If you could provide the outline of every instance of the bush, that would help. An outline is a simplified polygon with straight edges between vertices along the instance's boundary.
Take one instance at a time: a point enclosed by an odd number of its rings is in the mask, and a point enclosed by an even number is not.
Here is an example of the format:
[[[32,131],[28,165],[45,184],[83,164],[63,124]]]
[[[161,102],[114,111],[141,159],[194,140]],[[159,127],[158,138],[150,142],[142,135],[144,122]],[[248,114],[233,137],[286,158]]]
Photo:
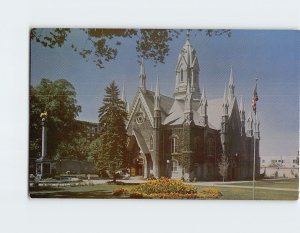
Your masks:
[[[116,196],[120,196],[124,194],[127,194],[128,192],[128,190],[123,188],[119,189],[117,189],[113,191],[113,195]]]
[[[137,192],[145,194],[166,193],[171,193],[190,194],[197,193],[197,189],[193,186],[184,184],[181,180],[173,180],[163,177],[157,180],[151,180],[146,183],[142,184],[132,190],[135,192]]]

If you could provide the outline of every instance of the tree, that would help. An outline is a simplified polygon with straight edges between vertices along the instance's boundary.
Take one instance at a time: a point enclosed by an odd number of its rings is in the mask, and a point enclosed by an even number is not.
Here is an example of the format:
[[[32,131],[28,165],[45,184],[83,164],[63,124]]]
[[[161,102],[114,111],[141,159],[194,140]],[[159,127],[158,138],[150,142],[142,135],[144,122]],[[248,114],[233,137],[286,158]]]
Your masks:
[[[170,49],[170,42],[178,37],[184,30],[166,29],[103,29],[89,28],[85,29],[80,29],[83,33],[86,39],[82,48],[77,42],[71,43],[71,48],[77,53],[86,61],[92,60],[98,68],[104,68],[104,62],[108,62],[116,58],[118,51],[118,47],[122,44],[120,40],[122,38],[134,38],[136,41],[136,50],[138,57],[142,57],[153,60],[156,63],[164,63],[165,57],[168,56]],[[49,48],[62,47],[70,37],[70,35],[75,29],[66,28],[40,29],[35,28],[31,29],[30,36],[31,40],[44,46]],[[225,35],[231,36],[231,30],[214,30],[210,29],[202,30],[186,30],[192,33],[200,32],[209,37]]]
[[[74,135],[74,137],[72,140],[67,143],[65,143],[63,142],[58,145],[56,157],[55,156],[56,159],[65,158],[79,160],[81,161],[88,160],[88,148],[89,150],[88,144],[89,144],[87,139],[78,135]]]
[[[113,182],[116,182],[116,173],[125,167],[126,159],[126,152],[127,134],[125,126],[125,123],[127,119],[127,114],[125,108],[124,102],[119,98],[119,91],[114,81],[105,89],[106,93],[103,100],[103,106],[99,108],[100,139],[100,150],[96,157],[95,162],[96,166],[99,171],[105,170],[113,176]]]
[[[47,112],[48,116],[46,126],[48,129],[48,141],[47,139],[48,149],[47,156],[51,158],[55,156],[57,151],[58,145],[61,143],[69,143],[73,138],[76,131],[77,133],[79,126],[75,119],[82,108],[77,103],[75,90],[71,83],[64,79],[60,79],[55,81],[51,81],[47,79],[42,79],[39,85],[35,87],[30,86],[30,158],[38,158],[41,150],[41,122],[40,113]]]
[[[229,164],[228,158],[224,155],[226,154],[222,154],[221,158],[218,164],[219,172],[219,173],[223,178],[223,182],[225,181],[225,177],[227,177],[227,175]]]

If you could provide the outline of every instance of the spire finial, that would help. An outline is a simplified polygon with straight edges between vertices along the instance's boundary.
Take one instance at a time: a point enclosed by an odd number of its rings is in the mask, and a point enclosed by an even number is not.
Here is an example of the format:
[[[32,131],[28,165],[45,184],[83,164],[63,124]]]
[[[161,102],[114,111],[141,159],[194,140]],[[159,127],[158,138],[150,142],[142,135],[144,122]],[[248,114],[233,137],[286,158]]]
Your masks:
[[[224,96],[223,100],[224,104],[228,104],[228,92],[227,85],[226,83],[224,92]]]
[[[140,76],[139,74],[140,80],[140,85],[139,85],[142,91],[146,91],[146,76],[145,72],[144,63],[143,56],[141,61],[140,68]]]
[[[186,37],[186,41],[187,40],[191,39],[189,38],[190,36],[190,29],[187,29]]]
[[[154,109],[155,111],[159,111],[160,109],[160,92],[159,83],[159,79],[157,75],[156,86],[154,100]]]
[[[233,72],[233,68],[231,64],[230,75],[229,82],[229,86],[233,86],[234,85]]]
[[[244,112],[244,105],[243,100],[243,96],[241,96],[240,101],[240,111],[243,112]]]
[[[157,75],[156,85],[155,96],[160,96],[160,92],[159,83],[159,78]]]
[[[121,100],[125,102],[126,102],[125,89],[125,83],[123,82],[122,92],[121,96]]]

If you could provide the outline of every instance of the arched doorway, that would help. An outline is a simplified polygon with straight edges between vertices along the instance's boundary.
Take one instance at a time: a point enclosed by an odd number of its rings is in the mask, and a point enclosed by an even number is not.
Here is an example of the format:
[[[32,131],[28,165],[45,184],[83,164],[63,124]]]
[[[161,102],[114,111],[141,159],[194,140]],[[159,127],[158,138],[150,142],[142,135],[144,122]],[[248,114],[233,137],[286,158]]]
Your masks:
[[[150,153],[144,139],[140,133],[135,130],[133,130],[133,135],[130,136],[128,146],[127,146],[129,153],[130,158],[129,160],[130,176],[133,177],[140,177],[147,178],[151,175],[150,174],[151,169],[153,169],[153,165]]]
[[[145,166],[144,168],[145,163],[144,158],[143,158],[139,155],[138,157],[134,158],[131,164],[130,171],[130,176],[143,176],[144,178],[144,172]]]

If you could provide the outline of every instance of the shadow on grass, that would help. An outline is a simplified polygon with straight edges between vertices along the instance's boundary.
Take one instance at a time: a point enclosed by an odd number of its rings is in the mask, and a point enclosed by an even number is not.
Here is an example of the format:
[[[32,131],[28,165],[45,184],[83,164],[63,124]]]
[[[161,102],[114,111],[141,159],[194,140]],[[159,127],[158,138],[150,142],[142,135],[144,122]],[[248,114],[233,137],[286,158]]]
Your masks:
[[[93,199],[110,199],[115,198],[117,197],[113,196],[111,192],[103,190],[96,190],[98,191],[77,192],[67,191],[39,193],[31,193],[30,196],[32,198],[74,198]]]

